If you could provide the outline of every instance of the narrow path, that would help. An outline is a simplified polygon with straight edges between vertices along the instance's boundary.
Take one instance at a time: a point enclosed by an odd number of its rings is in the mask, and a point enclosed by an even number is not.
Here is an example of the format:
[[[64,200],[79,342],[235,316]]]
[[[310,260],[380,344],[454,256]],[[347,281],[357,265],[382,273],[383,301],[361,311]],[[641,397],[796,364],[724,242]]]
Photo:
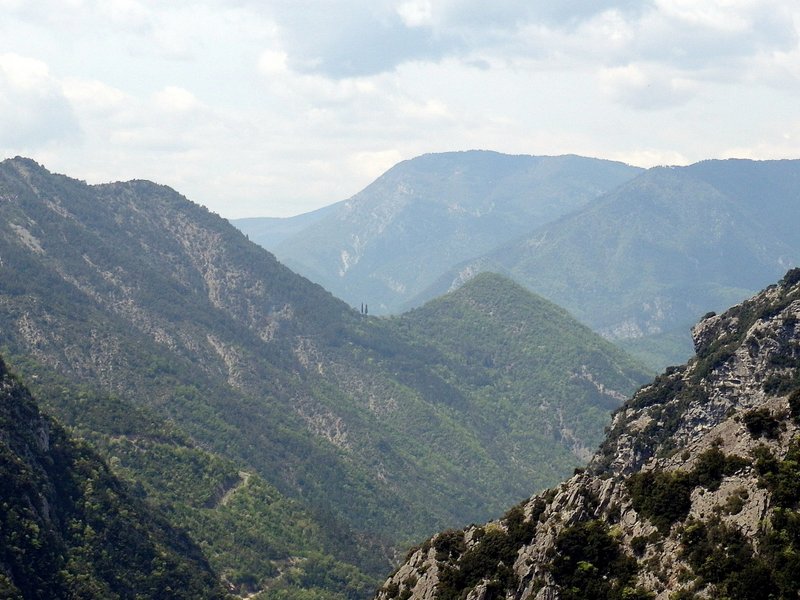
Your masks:
[[[239,471],[239,479],[236,483],[226,490],[215,507],[220,506],[226,506],[230,501],[237,491],[239,491],[243,486],[247,485],[252,474],[244,471]]]

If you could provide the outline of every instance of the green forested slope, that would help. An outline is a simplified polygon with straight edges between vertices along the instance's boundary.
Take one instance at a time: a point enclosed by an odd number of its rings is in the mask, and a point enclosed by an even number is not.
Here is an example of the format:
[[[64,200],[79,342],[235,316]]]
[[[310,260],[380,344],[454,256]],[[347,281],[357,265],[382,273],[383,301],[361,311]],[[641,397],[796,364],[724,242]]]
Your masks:
[[[0,342],[11,363],[31,381],[47,408],[96,444],[118,474],[138,484],[138,489],[192,535],[218,572],[241,591],[263,590],[270,596],[293,593],[306,597],[364,597],[372,577],[385,571],[395,548],[439,528],[484,518],[495,509],[557,479],[579,461],[568,450],[594,446],[609,407],[635,387],[641,372],[611,351],[605,361],[585,359],[578,350],[557,347],[576,359],[559,364],[544,387],[526,374],[531,364],[497,352],[486,383],[464,379],[460,365],[472,361],[463,350],[439,345],[449,330],[428,324],[414,331],[411,318],[399,321],[365,317],[286,268],[223,220],[165,187],[142,181],[95,186],[50,173],[30,160],[16,159],[0,164]],[[529,349],[539,347],[536,330],[524,327],[534,314],[510,312],[505,331]],[[495,435],[510,421],[533,422],[544,412],[553,429],[532,431],[519,446],[512,435]],[[486,313],[466,321],[450,320],[453,329],[478,340],[493,326]],[[524,304],[536,300],[517,291],[497,292]]]
[[[475,598],[560,599],[650,599],[727,598],[740,600],[795,599],[800,590],[800,271],[797,267],[754,297],[718,315],[710,313],[691,331],[697,355],[686,364],[669,368],[629,399],[615,414],[606,439],[589,465],[558,485],[508,509],[502,517],[485,524],[443,531],[413,550],[376,595],[377,600],[406,600]]]
[[[177,530],[115,477],[97,454],[83,442],[71,439],[62,428],[40,412],[27,391],[8,371],[0,359],[0,583],[0,595],[5,598],[45,599],[70,598],[102,599],[127,598],[220,598],[227,597],[198,546],[182,532]]]
[[[605,415],[624,398],[609,391],[624,389],[641,375],[640,367],[614,346],[580,324],[565,311],[504,277],[484,272],[454,292],[394,319],[402,333],[412,339],[425,340],[443,354],[450,370],[446,377],[469,391],[478,401],[480,415],[493,414],[493,427],[503,432],[508,447],[521,448],[547,447],[547,439],[559,439],[562,452],[569,449],[580,455],[589,455],[602,435]],[[529,464],[531,472],[542,474],[543,464],[555,466],[552,456]]]

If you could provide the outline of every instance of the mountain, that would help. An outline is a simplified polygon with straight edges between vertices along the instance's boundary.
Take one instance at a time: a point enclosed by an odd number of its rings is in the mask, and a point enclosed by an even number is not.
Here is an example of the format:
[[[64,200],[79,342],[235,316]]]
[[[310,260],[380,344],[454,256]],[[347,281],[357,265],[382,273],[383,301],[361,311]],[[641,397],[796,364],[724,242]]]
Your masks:
[[[41,413],[25,387],[9,372],[0,358],[0,486],[3,507],[0,511],[0,595],[5,598],[48,599],[66,598],[129,599],[152,598],[221,599],[227,597],[198,546],[182,532],[175,529],[115,476],[99,456],[84,443],[72,439],[63,428]]]
[[[425,155],[398,164],[349,200],[329,207],[324,215],[313,213],[286,221],[289,227],[313,221],[282,241],[280,235],[261,236],[259,227],[275,228],[272,220],[234,220],[234,224],[256,241],[263,244],[288,266],[318,283],[355,307],[366,302],[374,314],[394,313],[456,264],[483,254],[536,228],[591,202],[594,198],[638,174],[640,169],[615,162],[571,156],[548,157],[512,156],[485,151],[472,151]]]
[[[800,161],[770,161],[726,160],[701,162],[689,167],[652,168],[588,205],[474,261],[461,264],[414,301],[421,302],[457,285],[465,278],[484,269],[504,272],[530,289],[559,304],[596,331],[649,359],[653,367],[683,362],[691,351],[690,326],[707,310],[720,310],[749,296],[778,277],[790,267],[800,264],[800,237],[792,224],[800,220]]]
[[[259,245],[267,249],[273,248],[285,240],[301,232],[324,217],[331,214],[340,208],[343,202],[339,202],[310,212],[286,218],[270,217],[259,217],[235,219],[230,222],[247,235],[247,237]]]
[[[45,408],[95,446],[115,472],[193,537],[224,581],[243,595],[262,591],[277,597],[362,598],[402,544],[442,527],[485,519],[502,505],[557,480],[579,463],[584,448],[596,445],[611,408],[643,380],[643,369],[564,313],[507,280],[487,275],[454,295],[405,316],[383,320],[358,313],[321,288],[288,270],[229,224],[166,187],[143,181],[92,186],[48,171],[31,160],[18,158],[0,163],[0,343],[9,364],[26,378]],[[444,342],[457,334],[458,346]]]
[[[482,273],[457,290],[389,321],[397,325],[405,337],[431,346],[444,357],[449,373],[447,380],[473,389],[481,407],[491,407],[491,422],[476,426],[476,430],[491,431],[495,440],[510,436],[497,450],[517,449],[510,457],[513,462],[522,462],[522,455],[535,455],[554,438],[562,443],[563,458],[556,463],[550,458],[530,464],[526,482],[537,487],[561,468],[553,469],[556,465],[572,465],[575,456],[588,460],[594,441],[602,438],[605,414],[625,399],[613,390],[626,389],[630,381],[639,379],[640,373],[622,352],[573,319],[567,312],[499,274]],[[594,378],[602,373],[602,380]]]
[[[405,563],[387,579],[377,598],[515,598],[519,599],[638,598],[678,599],[700,597],[749,599],[796,598],[800,590],[800,539],[798,529],[800,515],[800,269],[792,269],[775,285],[720,315],[710,313],[692,330],[696,355],[687,365],[672,367],[641,389],[616,412],[607,437],[585,471],[581,469],[560,485],[513,506],[502,518],[484,525],[443,531],[409,552]]]

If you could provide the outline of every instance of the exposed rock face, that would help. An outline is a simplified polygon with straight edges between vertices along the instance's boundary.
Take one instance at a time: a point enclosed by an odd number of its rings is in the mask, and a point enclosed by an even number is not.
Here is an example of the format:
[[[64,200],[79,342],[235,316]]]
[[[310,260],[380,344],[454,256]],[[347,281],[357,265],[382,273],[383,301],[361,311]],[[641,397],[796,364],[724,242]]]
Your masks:
[[[692,331],[697,354],[686,366],[673,367],[644,387],[616,413],[607,438],[586,469],[560,485],[511,509],[502,519],[480,527],[440,533],[409,554],[406,562],[388,579],[376,596],[382,600],[393,598],[466,598],[470,599],[649,598],[727,597],[736,598],[796,597],[800,586],[797,565],[800,483],[800,269],[793,269],[776,285],[721,315],[709,315]]]

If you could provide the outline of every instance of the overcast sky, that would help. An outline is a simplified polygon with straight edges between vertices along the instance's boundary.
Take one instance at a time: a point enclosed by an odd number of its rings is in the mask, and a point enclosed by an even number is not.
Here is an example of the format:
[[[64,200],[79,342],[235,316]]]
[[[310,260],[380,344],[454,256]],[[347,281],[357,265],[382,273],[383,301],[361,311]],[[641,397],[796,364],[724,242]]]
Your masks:
[[[711,157],[800,158],[800,2],[794,0],[201,0],[0,0],[0,150],[2,157],[29,156],[51,169],[92,183],[142,178],[164,183],[226,217],[293,215],[352,196],[396,162],[424,153],[477,148],[519,154],[553,155],[569,153],[620,160],[636,165],[685,164]]]

